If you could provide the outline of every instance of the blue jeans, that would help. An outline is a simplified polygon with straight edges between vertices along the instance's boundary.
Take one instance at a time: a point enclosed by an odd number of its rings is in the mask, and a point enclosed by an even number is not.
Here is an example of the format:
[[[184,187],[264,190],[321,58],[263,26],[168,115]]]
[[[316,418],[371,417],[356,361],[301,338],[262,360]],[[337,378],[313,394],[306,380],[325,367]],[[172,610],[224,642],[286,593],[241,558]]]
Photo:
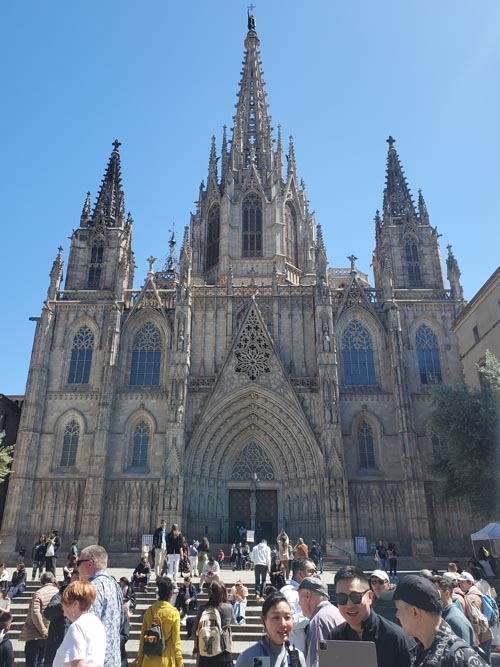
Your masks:
[[[386,571],[387,567],[387,559],[384,559],[380,558],[379,561],[379,569]]]
[[[479,644],[479,646],[483,649],[487,656],[488,662],[490,665],[491,663],[491,655],[492,639],[489,639]]]

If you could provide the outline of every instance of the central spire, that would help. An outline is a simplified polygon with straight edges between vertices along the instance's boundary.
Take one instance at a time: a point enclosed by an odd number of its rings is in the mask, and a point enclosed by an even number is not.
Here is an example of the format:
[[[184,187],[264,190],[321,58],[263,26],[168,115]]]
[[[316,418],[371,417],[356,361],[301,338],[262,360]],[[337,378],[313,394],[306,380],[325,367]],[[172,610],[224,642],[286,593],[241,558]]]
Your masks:
[[[248,31],[245,41],[245,52],[238,95],[237,110],[234,119],[233,136],[231,150],[232,166],[235,170],[247,167],[252,163],[259,169],[263,168],[272,169],[272,135],[271,120],[268,110],[259,50],[260,43],[255,28],[255,19],[249,12],[248,17]]]

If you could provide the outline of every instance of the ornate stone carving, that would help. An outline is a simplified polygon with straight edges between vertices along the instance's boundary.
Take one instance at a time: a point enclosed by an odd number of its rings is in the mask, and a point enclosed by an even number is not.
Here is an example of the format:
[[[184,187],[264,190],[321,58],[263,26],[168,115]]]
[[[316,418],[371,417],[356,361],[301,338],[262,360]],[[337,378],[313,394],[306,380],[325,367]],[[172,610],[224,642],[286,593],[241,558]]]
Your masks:
[[[236,373],[244,373],[248,376],[250,380],[256,380],[260,375],[271,371],[270,365],[271,349],[267,336],[262,329],[255,312],[252,310],[242,331],[235,349],[235,355],[238,361],[235,369]]]

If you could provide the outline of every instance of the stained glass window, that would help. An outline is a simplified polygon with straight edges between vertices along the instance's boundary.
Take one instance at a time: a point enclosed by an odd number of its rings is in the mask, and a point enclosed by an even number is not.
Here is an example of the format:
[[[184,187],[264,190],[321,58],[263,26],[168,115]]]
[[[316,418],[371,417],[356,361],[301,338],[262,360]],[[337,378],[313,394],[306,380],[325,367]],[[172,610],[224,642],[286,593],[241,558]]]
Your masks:
[[[68,379],[68,384],[85,384],[89,382],[94,342],[94,335],[89,327],[83,327],[75,335],[73,341]]]
[[[345,385],[376,385],[374,358],[371,338],[368,331],[356,320],[352,320],[343,335],[342,354]]]
[[[63,445],[60,465],[63,467],[75,466],[79,439],[80,427],[76,420],[71,420],[66,424],[63,437]]]
[[[275,475],[273,467],[269,459],[261,446],[254,442],[252,442],[245,446],[242,452],[232,470],[231,479],[236,480],[245,480],[262,481],[275,479]]]
[[[297,232],[297,215],[294,206],[289,202],[287,202],[285,208],[285,228],[286,240],[287,258],[294,266],[298,266]]]
[[[149,441],[150,433],[149,428],[145,422],[141,421],[134,429],[133,440],[132,466],[137,467],[145,467],[147,464]]]
[[[422,283],[420,270],[418,249],[417,242],[413,239],[406,242],[405,247],[405,253],[409,284],[410,287],[421,287]]]
[[[220,217],[220,210],[218,204],[213,204],[209,211],[207,223],[207,247],[206,262],[207,268],[209,268],[218,262],[219,256],[219,239]]]
[[[132,352],[132,358],[130,378],[130,385],[143,386],[153,386],[159,384],[160,376],[161,352],[162,347],[160,333],[151,322],[147,322],[138,333],[135,337]]]
[[[360,468],[365,469],[371,469],[375,468],[374,444],[373,431],[371,426],[367,421],[362,421],[358,428],[358,442],[359,452]]]
[[[426,384],[441,383],[442,379],[438,343],[437,336],[428,325],[421,325],[417,331],[416,336],[416,343],[420,380],[421,384]]]
[[[103,257],[104,249],[103,240],[98,240],[92,245],[89,269],[88,285],[87,286],[88,289],[100,289],[101,276],[103,263]]]
[[[243,216],[243,244],[242,253],[243,257],[262,257],[262,201],[258,195],[251,193],[244,199],[242,208]]]

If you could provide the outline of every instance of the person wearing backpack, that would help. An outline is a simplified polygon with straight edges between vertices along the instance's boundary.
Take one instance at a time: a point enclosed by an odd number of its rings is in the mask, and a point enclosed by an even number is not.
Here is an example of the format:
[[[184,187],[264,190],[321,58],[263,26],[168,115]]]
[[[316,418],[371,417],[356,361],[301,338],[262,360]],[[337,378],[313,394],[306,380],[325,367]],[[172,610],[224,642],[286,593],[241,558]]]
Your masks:
[[[179,611],[169,602],[174,589],[174,584],[171,580],[164,577],[158,577],[156,581],[158,592],[158,600],[145,611],[142,625],[137,662],[138,667],[183,667],[183,662],[180,632],[180,618]]]
[[[405,633],[417,640],[416,646],[411,650],[412,658],[412,667],[488,667],[489,663],[478,653],[476,648],[468,645],[465,641],[454,634],[450,626],[442,618],[442,603],[438,590],[431,581],[419,575],[407,575],[398,583],[394,595],[398,618]]]
[[[232,605],[228,601],[227,589],[221,581],[212,581],[208,588],[208,602],[199,608],[192,630],[192,637],[195,643],[194,652],[198,656],[197,667],[233,667],[231,624],[235,622]]]
[[[491,660],[491,648],[493,635],[489,626],[489,621],[486,615],[487,609],[483,600],[483,596],[477,586],[472,574],[463,570],[458,577],[459,585],[465,596],[466,608],[466,614],[473,627],[477,640],[478,644],[485,653],[489,663]]]

